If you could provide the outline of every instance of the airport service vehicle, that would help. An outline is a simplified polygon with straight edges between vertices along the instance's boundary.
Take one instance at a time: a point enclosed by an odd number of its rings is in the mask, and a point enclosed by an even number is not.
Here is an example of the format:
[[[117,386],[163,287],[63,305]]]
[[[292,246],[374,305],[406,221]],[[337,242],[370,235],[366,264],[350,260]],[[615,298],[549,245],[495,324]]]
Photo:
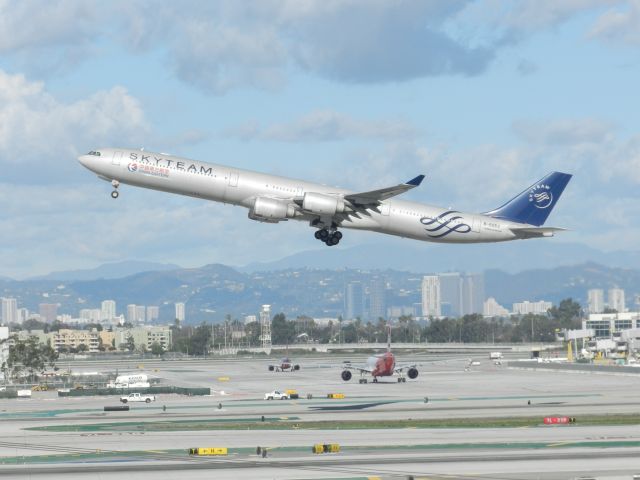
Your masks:
[[[112,198],[118,198],[120,185],[125,184],[240,206],[247,208],[249,218],[260,222],[275,223],[292,219],[306,222],[315,229],[314,237],[329,246],[337,245],[343,236],[341,229],[359,229],[425,241],[448,243],[474,243],[495,242],[551,236],[563,229],[543,226],[572,176],[562,172],[551,172],[503,205],[482,214],[466,213],[451,209],[398,200],[393,198],[420,185],[425,175],[419,175],[404,183],[384,188],[362,192],[357,192],[289,178],[187,159],[167,154],[120,148],[102,148],[78,157],[79,163],[113,185]],[[492,188],[490,185],[477,185],[478,189]]]
[[[137,402],[142,402],[149,403],[155,401],[156,397],[154,395],[150,395],[138,393],[131,393],[127,395],[119,397],[122,403]]]
[[[280,364],[271,364],[267,367],[269,371],[281,372],[290,371],[296,371],[300,369],[300,365],[292,363],[288,357],[281,358]]]
[[[503,358],[503,356],[502,352],[490,352],[489,357],[490,360],[499,360]]]
[[[290,398],[288,394],[286,392],[282,392],[275,390],[274,391],[267,393],[265,393],[264,398],[266,400],[286,400]]]
[[[405,371],[410,379],[414,379],[418,377],[418,373],[417,365],[413,364],[400,366],[396,365],[395,357],[391,350],[391,327],[388,325],[388,334],[387,351],[382,354],[372,356],[367,359],[366,365],[362,366],[355,366],[348,362],[343,364],[341,378],[345,381],[351,380],[353,371],[359,372],[361,376],[358,383],[367,383],[366,375],[372,375],[374,383],[377,383],[379,377],[386,377],[398,374],[397,382],[406,382]]]

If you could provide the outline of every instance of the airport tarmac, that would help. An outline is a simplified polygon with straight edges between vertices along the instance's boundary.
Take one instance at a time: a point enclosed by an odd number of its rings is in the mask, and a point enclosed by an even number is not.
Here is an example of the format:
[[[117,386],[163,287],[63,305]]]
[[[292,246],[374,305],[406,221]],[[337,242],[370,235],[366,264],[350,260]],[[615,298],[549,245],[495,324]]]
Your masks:
[[[360,353],[348,356],[319,356],[295,358],[302,368],[296,372],[268,372],[267,365],[279,359],[223,359],[129,362],[97,365],[91,362],[70,363],[69,368],[90,371],[144,372],[159,377],[164,384],[212,388],[213,396],[160,395],[154,404],[132,404],[129,412],[103,412],[103,406],[119,404],[117,397],[57,397],[56,392],[35,392],[30,400],[0,400],[0,474],[5,478],[42,474],[50,478],[111,478],[124,472],[131,478],[211,478],[212,473],[218,478],[399,478],[444,475],[448,478],[576,478],[589,475],[599,478],[630,478],[640,471],[640,429],[637,424],[607,425],[581,425],[580,420],[595,415],[627,415],[640,413],[640,375],[515,370],[475,356],[481,363],[465,372],[469,355],[399,355],[398,363],[419,363],[420,377],[400,384],[393,378],[359,385],[356,374],[350,382],[340,380],[341,364],[346,359],[358,364]],[[187,456],[188,447],[228,446],[229,456],[217,458]],[[480,427],[487,418],[539,418],[523,427]],[[266,391],[297,389],[300,400],[264,401]],[[453,428],[415,428],[415,422],[459,419],[465,426]],[[576,416],[576,425],[542,426],[542,417],[554,415]],[[310,447],[316,443],[339,443],[341,453],[313,455]],[[256,455],[256,446],[267,447],[267,458]],[[327,393],[344,393],[345,399],[326,399]]]

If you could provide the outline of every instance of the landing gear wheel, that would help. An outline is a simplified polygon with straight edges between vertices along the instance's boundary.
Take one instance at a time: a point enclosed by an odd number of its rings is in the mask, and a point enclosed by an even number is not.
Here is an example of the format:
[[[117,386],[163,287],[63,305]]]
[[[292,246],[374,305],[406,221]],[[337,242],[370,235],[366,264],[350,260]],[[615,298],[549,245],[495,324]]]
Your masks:
[[[342,239],[343,235],[342,232],[338,231],[336,231],[333,236],[339,240]]]
[[[341,239],[335,234],[328,239],[327,244],[331,246],[337,245]]]
[[[119,195],[119,192],[116,190],[115,190],[111,192],[111,196],[113,199],[117,199]]]
[[[314,234],[315,238],[319,240],[321,239],[321,230],[316,230],[316,232]]]
[[[326,242],[329,238],[329,232],[325,229],[323,229],[319,231],[319,239]]]
[[[378,381],[377,377],[374,377],[373,381],[374,383],[378,383]]]

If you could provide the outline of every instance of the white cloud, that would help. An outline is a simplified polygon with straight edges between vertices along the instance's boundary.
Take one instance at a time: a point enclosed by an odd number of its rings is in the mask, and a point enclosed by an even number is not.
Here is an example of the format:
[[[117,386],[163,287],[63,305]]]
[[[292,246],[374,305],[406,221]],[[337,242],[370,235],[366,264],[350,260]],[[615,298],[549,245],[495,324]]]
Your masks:
[[[292,142],[315,142],[336,141],[361,138],[369,139],[392,140],[416,137],[417,131],[413,126],[402,120],[382,120],[378,121],[357,119],[345,114],[330,110],[321,110],[310,113],[290,122],[271,125],[266,127],[260,127],[254,120],[242,125],[225,130],[222,135],[248,140],[258,140]]]
[[[608,10],[599,17],[589,33],[592,38],[600,38],[615,43],[622,43],[634,46],[640,44],[640,0],[629,0],[628,2],[624,2],[620,8],[613,8]]]
[[[557,145],[572,145],[586,143],[600,143],[607,140],[611,136],[613,129],[611,123],[594,118],[578,118],[576,119],[557,119],[546,121],[540,121],[520,120],[513,122],[513,129],[518,136],[527,142],[534,144]]]
[[[117,86],[105,91],[99,91],[86,98],[66,103],[60,101],[47,92],[42,82],[31,82],[22,75],[10,75],[0,70],[0,164],[11,165],[29,165],[38,169],[26,170],[12,170],[10,176],[19,181],[51,181],[51,175],[67,175],[77,167],[75,157],[86,148],[112,144],[122,144],[146,134],[147,126],[141,104],[122,87]]]

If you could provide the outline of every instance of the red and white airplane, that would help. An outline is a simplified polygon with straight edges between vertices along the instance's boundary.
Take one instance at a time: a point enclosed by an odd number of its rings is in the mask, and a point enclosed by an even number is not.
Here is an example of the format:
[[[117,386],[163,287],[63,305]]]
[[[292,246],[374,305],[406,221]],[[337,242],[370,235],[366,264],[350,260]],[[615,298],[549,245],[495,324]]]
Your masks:
[[[296,371],[300,369],[300,365],[292,363],[288,357],[281,358],[280,364],[270,364],[267,369],[270,371],[282,372],[287,371]]]
[[[387,352],[372,356],[368,358],[365,366],[354,366],[349,363],[344,364],[341,376],[344,381],[349,381],[352,377],[351,371],[358,371],[361,376],[358,383],[367,383],[367,379],[364,375],[369,375],[373,376],[373,382],[378,383],[378,377],[392,376],[398,374],[397,382],[406,382],[405,371],[410,379],[414,379],[418,377],[418,371],[415,364],[399,366],[396,365],[395,357],[391,350],[391,328],[389,325],[388,332]]]

